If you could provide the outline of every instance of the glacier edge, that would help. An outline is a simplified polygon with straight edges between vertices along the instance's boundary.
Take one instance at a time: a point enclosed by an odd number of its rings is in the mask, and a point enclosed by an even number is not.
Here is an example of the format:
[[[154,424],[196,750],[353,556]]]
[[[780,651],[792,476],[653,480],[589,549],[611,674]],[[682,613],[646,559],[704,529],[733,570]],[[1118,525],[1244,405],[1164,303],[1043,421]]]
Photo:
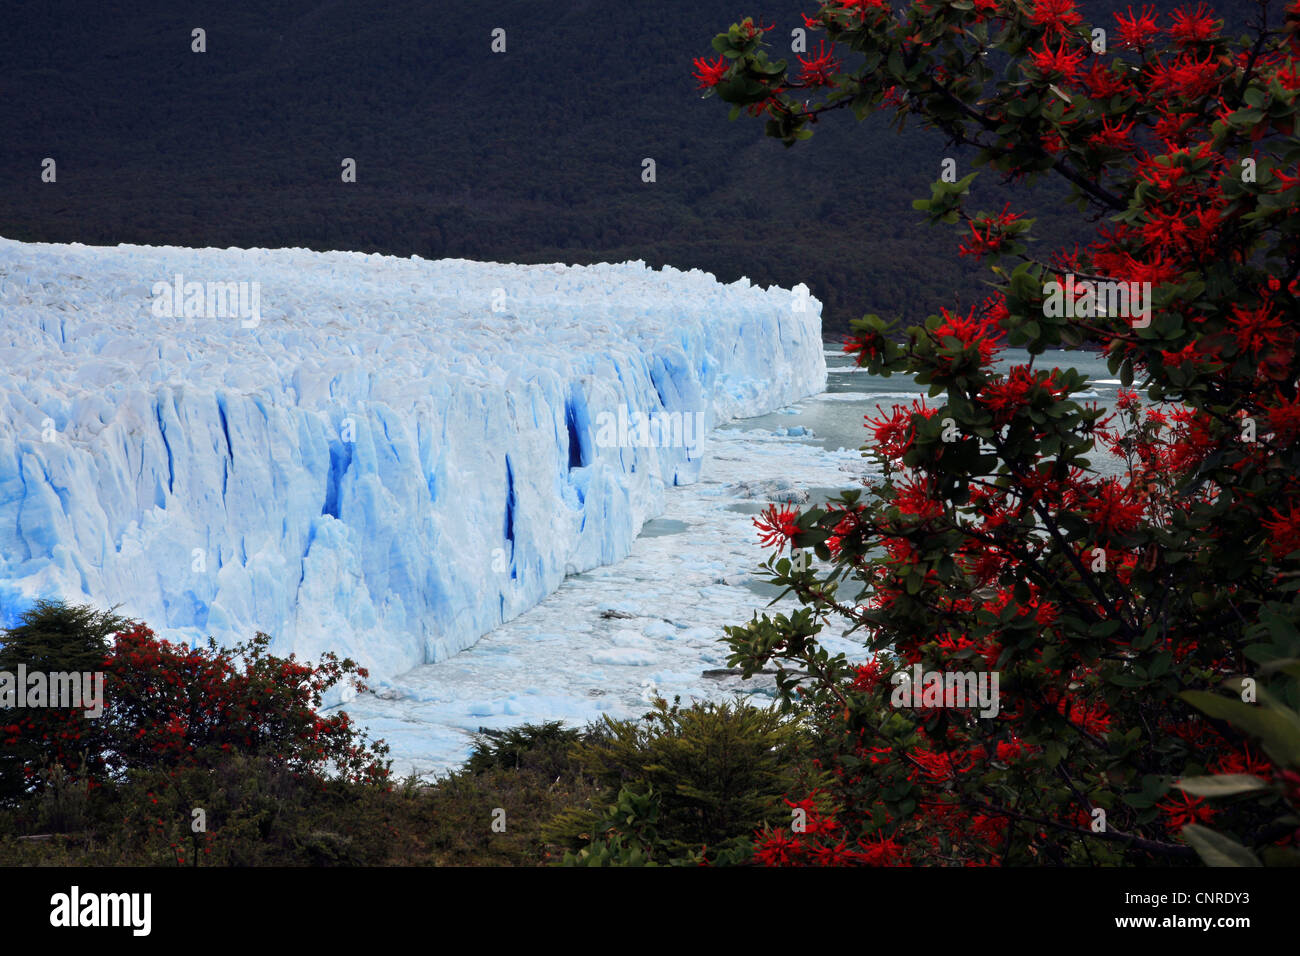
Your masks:
[[[651,270],[642,263],[528,266],[334,252],[31,244],[0,242],[0,624],[10,624],[38,596],[118,608],[172,640],[237,642],[259,630],[273,635],[273,651],[313,659],[330,649],[367,667],[376,682],[455,653],[552,593],[566,575],[621,559],[645,521],[662,511],[665,487],[693,480],[707,449],[599,443],[597,423],[619,413],[702,415],[706,426],[770,411],[825,388],[819,302],[804,290],[761,289],[744,280],[727,285],[700,271]],[[158,317],[158,287],[189,284],[257,283],[262,310],[255,326],[199,308],[186,317]]]

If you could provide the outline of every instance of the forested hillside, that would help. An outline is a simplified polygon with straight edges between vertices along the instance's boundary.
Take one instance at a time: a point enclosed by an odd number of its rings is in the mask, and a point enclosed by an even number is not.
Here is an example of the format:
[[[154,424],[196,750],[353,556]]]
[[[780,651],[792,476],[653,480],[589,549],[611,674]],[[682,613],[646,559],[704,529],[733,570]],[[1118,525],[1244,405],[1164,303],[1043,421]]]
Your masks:
[[[976,264],[945,255],[957,236],[923,228],[910,200],[927,195],[942,157],[962,155],[936,134],[912,129],[897,137],[882,122],[831,116],[811,142],[788,151],[747,117],[729,124],[722,104],[701,100],[691,77],[692,57],[709,55],[711,36],[749,14],[776,25],[769,37],[786,39],[812,2],[768,0],[758,10],[742,0],[665,0],[651,5],[595,0],[449,5],[403,0],[370,6],[326,0],[179,3],[145,0],[113,9],[86,3],[8,0],[0,46],[4,69],[0,113],[0,235],[20,240],[355,249],[409,256],[590,263],[630,259],[707,269],[727,281],[746,275],[759,284],[807,282],[825,303],[829,329],[869,310],[914,318],[982,292]],[[1061,190],[1051,186],[1016,198],[1046,225]],[[1242,25],[1253,3],[1221,0],[1217,6]],[[206,29],[207,53],[191,53],[191,29]],[[983,182],[984,206],[1002,208],[995,182]],[[57,161],[57,183],[40,181],[43,158]],[[357,161],[357,183],[340,181],[345,156]],[[1110,27],[1109,3],[1080,5]],[[491,33],[506,29],[506,53],[491,52]],[[656,182],[641,181],[645,158],[656,160]]]

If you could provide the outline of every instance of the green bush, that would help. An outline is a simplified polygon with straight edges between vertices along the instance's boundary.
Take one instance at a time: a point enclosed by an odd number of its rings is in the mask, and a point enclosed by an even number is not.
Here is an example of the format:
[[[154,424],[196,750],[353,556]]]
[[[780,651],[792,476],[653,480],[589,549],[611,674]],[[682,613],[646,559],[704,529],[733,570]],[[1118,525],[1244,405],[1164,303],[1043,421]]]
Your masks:
[[[565,809],[543,828],[543,837],[575,853],[567,862],[585,862],[597,857],[627,863],[633,855],[646,861],[681,863],[727,861],[750,849],[754,832],[767,824],[789,821],[790,812],[784,795],[814,788],[819,780],[805,759],[808,737],[801,727],[772,709],[758,708],[744,702],[696,702],[686,708],[660,700],[641,721],[606,720],[592,727],[572,749],[573,760],[602,789],[586,808]]]
[[[534,770],[551,779],[571,773],[574,767],[571,751],[583,734],[578,728],[565,728],[559,720],[539,724],[524,724],[514,728],[498,729],[481,728],[474,737],[475,743],[464,769],[474,775],[494,769]]]

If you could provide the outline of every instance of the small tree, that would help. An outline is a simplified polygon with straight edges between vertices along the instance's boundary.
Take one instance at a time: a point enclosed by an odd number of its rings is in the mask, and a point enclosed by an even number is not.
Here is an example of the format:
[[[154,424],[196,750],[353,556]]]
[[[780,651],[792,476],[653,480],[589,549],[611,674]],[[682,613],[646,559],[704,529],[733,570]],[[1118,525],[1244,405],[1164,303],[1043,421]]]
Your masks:
[[[43,707],[0,710],[0,800],[10,800],[44,786],[49,775],[82,774],[90,777],[103,772],[102,738],[95,718],[86,717],[86,708],[61,708]],[[127,624],[125,620],[111,613],[40,600],[21,615],[19,625],[6,630],[0,644],[0,671],[12,676],[15,686],[22,675],[41,673],[43,680],[56,673],[94,674],[103,670],[112,635]],[[13,688],[16,704],[19,688]]]
[[[1135,863],[1211,860],[1294,862],[1300,735],[1297,678],[1300,559],[1300,366],[1296,328],[1300,265],[1300,143],[1296,136],[1300,3],[1281,11],[1261,0],[1252,37],[1231,41],[1204,4],[1161,18],[1148,8],[1116,14],[1107,31],[1089,28],[1070,0],[929,0],[895,14],[887,0],[826,0],[805,25],[829,40],[794,67],[767,57],[766,28],[746,19],[712,41],[719,59],[696,61],[700,84],[792,146],[833,110],[919,119],[969,150],[970,162],[1016,182],[1054,173],[1070,185],[1070,201],[1100,225],[1088,248],[1032,254],[1032,220],[1014,211],[968,213],[964,205],[974,173],[942,178],[917,206],[930,222],[960,225],[960,253],[989,261],[994,293],[962,314],[947,311],[901,333],[873,314],[856,321],[847,349],[872,374],[909,373],[930,397],[869,421],[870,445],[885,469],[882,483],[804,512],[772,507],[757,522],[766,544],[815,550],[823,568],[773,557],[767,568],[804,606],[727,630],[732,659],[748,674],[775,660],[786,706],[803,706],[818,724],[836,786],[832,808],[837,853],[824,833],[765,832],[759,858],[766,862]],[[1101,350],[1126,388],[1139,380],[1150,405],[1125,391],[1113,416],[1078,395],[1088,384],[1076,371],[1039,367],[1031,357],[1060,346]],[[1000,680],[996,717],[905,688],[898,672],[919,665],[919,672]],[[815,637],[830,618],[848,619],[873,654],[865,666],[825,652]],[[1098,444],[1124,457],[1125,473],[1109,478],[1092,467]],[[1002,343],[1028,350],[1031,361],[997,369]]]

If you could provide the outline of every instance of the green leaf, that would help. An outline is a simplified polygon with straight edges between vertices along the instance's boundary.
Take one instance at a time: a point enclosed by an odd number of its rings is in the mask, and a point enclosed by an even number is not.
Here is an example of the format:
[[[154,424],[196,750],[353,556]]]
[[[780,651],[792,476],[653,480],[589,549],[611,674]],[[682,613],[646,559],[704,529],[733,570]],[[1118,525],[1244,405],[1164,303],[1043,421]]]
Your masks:
[[[1213,693],[1202,691],[1186,691],[1178,696],[1208,715],[1228,722],[1260,740],[1262,746],[1272,759],[1288,766],[1300,763],[1300,723],[1293,712],[1289,714],[1279,709],[1249,704]]]
[[[1279,672],[1295,677],[1300,677],[1300,659],[1294,658],[1287,658],[1267,661],[1258,670],[1259,676],[1268,676],[1274,673]]]
[[[1223,867],[1243,866],[1250,867],[1257,867],[1261,865],[1259,860],[1250,850],[1228,837],[1208,828],[1195,824],[1189,824],[1180,833],[1208,866]]]
[[[1175,782],[1174,786],[1194,795],[1209,797],[1222,797],[1247,792],[1270,789],[1268,782],[1258,777],[1247,774],[1219,774],[1213,775],[1187,778]]]
[[[1137,809],[1143,809],[1153,807],[1157,801],[1157,798],[1138,793],[1133,794],[1124,794],[1121,798],[1123,802]]]
[[[1065,745],[1058,741],[1051,741],[1046,744],[1044,752],[1044,756],[1047,766],[1054,767],[1058,765],[1068,754],[1068,749]]]

